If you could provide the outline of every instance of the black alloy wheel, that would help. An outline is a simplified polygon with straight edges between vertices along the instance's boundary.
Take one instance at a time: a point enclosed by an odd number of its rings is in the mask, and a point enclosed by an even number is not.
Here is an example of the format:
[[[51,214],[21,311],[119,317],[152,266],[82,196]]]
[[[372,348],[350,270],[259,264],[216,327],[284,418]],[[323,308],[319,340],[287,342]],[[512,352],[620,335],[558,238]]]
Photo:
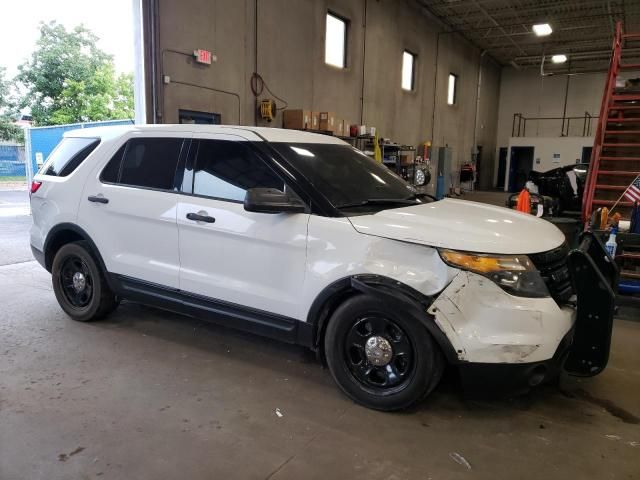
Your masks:
[[[405,387],[414,370],[414,348],[406,332],[397,324],[388,318],[377,316],[368,316],[355,321],[350,329],[345,343],[346,357],[350,371],[358,381],[369,388],[376,390],[399,390]]]
[[[61,307],[72,319],[80,321],[88,321],[98,319],[113,311],[118,305],[119,301],[108,285],[96,259],[91,253],[87,242],[81,241],[63,245],[56,253],[51,268],[53,288],[56,298]]]
[[[80,257],[73,255],[69,255],[64,260],[58,280],[61,284],[61,287],[67,300],[74,306],[78,308],[84,308],[90,303],[93,293],[93,279],[90,271],[87,265]]]
[[[337,385],[353,400],[370,408],[386,411],[400,410],[412,406],[427,396],[437,385],[442,375],[445,363],[443,356],[423,322],[434,320],[413,317],[422,310],[400,300],[390,302],[372,295],[360,294],[349,298],[336,308],[328,323],[324,336],[324,351],[328,367]]]

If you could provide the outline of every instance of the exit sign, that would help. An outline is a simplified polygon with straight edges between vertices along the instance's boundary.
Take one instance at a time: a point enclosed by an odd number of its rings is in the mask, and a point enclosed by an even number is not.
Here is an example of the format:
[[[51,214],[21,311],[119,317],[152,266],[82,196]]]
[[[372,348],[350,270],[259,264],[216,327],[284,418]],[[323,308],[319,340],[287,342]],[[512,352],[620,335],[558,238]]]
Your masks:
[[[194,51],[194,55],[196,62],[210,65],[212,62],[212,60],[215,61],[215,58],[210,51],[199,49],[195,50]]]

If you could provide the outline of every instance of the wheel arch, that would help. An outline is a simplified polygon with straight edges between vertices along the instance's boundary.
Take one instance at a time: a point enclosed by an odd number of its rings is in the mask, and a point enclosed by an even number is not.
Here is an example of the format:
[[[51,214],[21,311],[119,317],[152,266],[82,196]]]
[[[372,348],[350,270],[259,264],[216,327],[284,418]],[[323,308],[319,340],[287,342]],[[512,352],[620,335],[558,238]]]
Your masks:
[[[435,318],[426,311],[435,298],[424,295],[411,287],[396,280],[384,276],[372,274],[364,274],[345,277],[334,282],[321,291],[312,304],[307,317],[307,323],[313,327],[313,347],[324,363],[324,351],[323,344],[324,334],[330,318],[337,307],[347,299],[355,295],[366,294],[385,298],[385,300],[399,305],[408,310],[410,314],[424,325],[439,346],[448,363],[457,363],[458,359],[456,352],[445,333],[436,325]]]
[[[89,235],[82,228],[75,224],[69,223],[62,223],[53,227],[49,232],[45,241],[43,250],[45,262],[45,267],[47,271],[51,272],[54,257],[61,247],[69,243],[80,241],[85,241],[89,247],[91,255],[95,258],[99,266],[105,274],[108,282],[110,282],[105,264],[96,245]]]

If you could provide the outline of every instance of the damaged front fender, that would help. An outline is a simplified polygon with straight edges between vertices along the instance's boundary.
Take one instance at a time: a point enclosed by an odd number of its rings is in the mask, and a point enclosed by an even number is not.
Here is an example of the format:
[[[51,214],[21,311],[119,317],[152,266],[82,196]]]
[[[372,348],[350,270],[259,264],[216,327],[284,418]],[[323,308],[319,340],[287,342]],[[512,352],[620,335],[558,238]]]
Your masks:
[[[454,348],[458,362],[504,363],[526,363],[547,360],[553,356],[558,345],[573,325],[575,314],[572,308],[560,308],[552,298],[529,298],[513,296],[502,290],[489,279],[471,272],[461,271],[438,297],[429,308],[429,313],[434,316],[436,324],[447,336]]]

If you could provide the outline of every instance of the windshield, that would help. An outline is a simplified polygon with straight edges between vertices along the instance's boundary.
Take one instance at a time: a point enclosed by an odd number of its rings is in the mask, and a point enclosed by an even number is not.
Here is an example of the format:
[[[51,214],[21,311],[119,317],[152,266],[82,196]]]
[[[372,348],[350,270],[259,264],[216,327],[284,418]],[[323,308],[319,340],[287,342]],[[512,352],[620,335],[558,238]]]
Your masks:
[[[271,145],[293,165],[304,177],[338,209],[376,209],[400,207],[428,201],[418,194],[417,190],[383,165],[375,161],[360,151],[348,145],[338,144],[296,143],[272,143]]]

